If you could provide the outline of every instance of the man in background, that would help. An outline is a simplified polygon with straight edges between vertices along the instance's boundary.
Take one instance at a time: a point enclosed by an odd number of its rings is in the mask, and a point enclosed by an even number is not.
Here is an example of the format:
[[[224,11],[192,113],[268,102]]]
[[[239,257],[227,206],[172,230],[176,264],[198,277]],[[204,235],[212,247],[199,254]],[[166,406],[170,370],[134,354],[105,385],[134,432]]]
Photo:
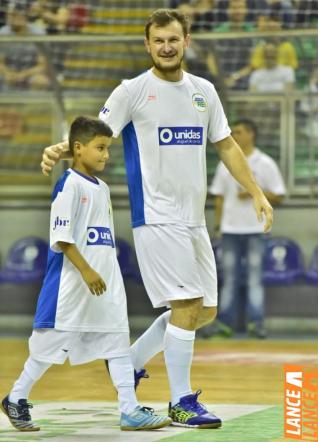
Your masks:
[[[264,246],[264,233],[262,225],[258,221],[255,215],[252,198],[230,174],[227,168],[220,162],[217,168],[215,176],[209,190],[215,197],[215,231],[222,233],[222,261],[223,283],[216,327],[217,333],[226,336],[231,336],[234,332],[238,302],[243,274],[246,285],[246,307],[247,329],[250,336],[263,339],[266,335],[264,324],[265,311],[264,306],[264,290],[262,282],[262,261]],[[273,159],[255,147],[257,128],[252,120],[243,119],[236,122],[233,127],[233,136],[242,149],[247,159],[249,165],[260,187],[271,204],[277,204],[281,202],[286,190],[279,170]]]

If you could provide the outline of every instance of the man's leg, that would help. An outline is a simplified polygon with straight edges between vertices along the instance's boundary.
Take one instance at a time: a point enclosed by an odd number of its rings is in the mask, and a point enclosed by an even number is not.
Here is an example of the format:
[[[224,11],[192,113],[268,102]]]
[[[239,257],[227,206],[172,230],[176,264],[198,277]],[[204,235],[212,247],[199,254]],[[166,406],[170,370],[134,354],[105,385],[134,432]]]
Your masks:
[[[263,235],[248,235],[247,254],[247,299],[246,312],[248,333],[253,337],[260,338],[265,338],[266,334],[264,326],[265,308],[265,302],[264,289],[262,281],[262,268],[264,248],[264,239]]]
[[[208,412],[204,406],[198,402],[198,397],[201,392],[192,393],[190,378],[190,373],[192,362],[195,333],[201,315],[203,310],[203,298],[195,298],[195,299],[175,301],[170,301],[172,310],[170,320],[167,326],[164,345],[164,354],[171,394],[171,402],[169,406],[169,414],[173,421],[173,425],[197,428],[217,428],[221,426],[221,420],[213,414]],[[207,321],[207,316],[211,316],[212,310],[208,315],[206,310],[204,320]]]
[[[242,252],[240,242],[240,235],[224,234],[222,238],[222,261],[223,283],[223,287],[222,287],[217,319],[223,324],[232,329],[234,325],[239,292],[240,280],[241,258]]]
[[[164,354],[168,376],[171,394],[171,402],[172,406],[179,402],[180,398],[192,393],[190,382],[190,371],[192,362],[195,334],[198,318],[202,309],[203,303],[203,298],[195,298],[197,299],[175,301],[171,301],[171,317],[166,329],[164,340]]]

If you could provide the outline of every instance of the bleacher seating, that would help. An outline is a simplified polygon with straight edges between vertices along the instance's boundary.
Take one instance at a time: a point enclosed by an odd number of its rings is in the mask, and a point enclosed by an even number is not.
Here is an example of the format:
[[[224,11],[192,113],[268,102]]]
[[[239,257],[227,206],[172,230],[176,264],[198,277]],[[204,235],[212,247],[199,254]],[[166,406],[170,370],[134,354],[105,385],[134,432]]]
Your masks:
[[[288,238],[282,237],[271,237],[266,243],[264,257],[263,280],[264,284],[268,286],[277,285],[289,285],[303,278],[305,271],[303,254],[299,245],[294,241]]]
[[[48,246],[47,242],[40,238],[32,236],[23,238],[15,242],[10,249],[3,268],[0,272],[0,283],[9,283],[20,284],[32,282],[37,282],[41,281],[44,275],[46,267]]]
[[[310,284],[314,284],[314,285],[318,284],[318,246],[314,249],[313,255],[311,261],[307,270],[305,274],[306,281]]]

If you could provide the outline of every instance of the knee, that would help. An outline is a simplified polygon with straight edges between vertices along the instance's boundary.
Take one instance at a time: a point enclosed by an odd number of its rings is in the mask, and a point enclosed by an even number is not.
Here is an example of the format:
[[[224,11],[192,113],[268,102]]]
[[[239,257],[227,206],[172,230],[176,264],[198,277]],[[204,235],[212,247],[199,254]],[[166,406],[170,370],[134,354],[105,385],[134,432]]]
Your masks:
[[[171,302],[171,312],[170,323],[178,327],[183,328],[187,330],[195,330],[198,319],[202,311],[203,305],[203,298],[196,298],[191,300],[175,301]]]
[[[204,307],[198,319],[196,329],[198,329],[204,326],[209,324],[209,323],[213,322],[216,317],[217,313],[217,308],[216,306],[214,307]]]

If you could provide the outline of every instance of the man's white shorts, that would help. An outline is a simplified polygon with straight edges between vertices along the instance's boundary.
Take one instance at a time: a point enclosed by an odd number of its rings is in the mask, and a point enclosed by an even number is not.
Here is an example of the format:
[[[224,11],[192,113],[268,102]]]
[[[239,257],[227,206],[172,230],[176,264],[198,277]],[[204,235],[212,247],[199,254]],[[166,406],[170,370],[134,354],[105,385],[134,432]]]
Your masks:
[[[130,340],[129,333],[76,332],[72,331],[64,331],[53,329],[34,329],[29,341],[29,345],[30,355],[37,360],[53,364],[63,364],[68,357],[71,365],[76,365],[90,362],[97,359],[108,359],[130,355]]]
[[[154,308],[170,305],[168,301],[190,299],[204,297],[204,306],[217,306],[217,280],[215,260],[209,236],[206,227],[190,227],[172,224],[145,225],[133,229],[135,247],[139,266],[145,287]]]

